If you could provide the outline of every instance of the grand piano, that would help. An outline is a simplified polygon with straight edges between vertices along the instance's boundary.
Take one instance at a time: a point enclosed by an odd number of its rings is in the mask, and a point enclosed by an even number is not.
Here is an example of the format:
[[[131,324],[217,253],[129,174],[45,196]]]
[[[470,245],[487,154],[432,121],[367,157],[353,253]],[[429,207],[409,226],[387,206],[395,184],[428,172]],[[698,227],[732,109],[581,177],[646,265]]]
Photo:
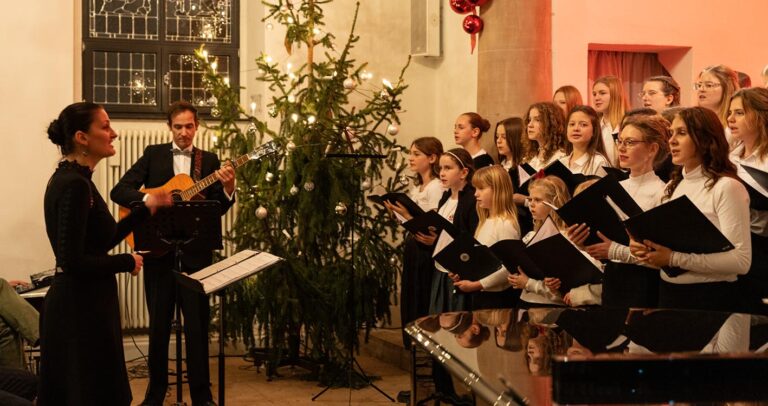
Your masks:
[[[503,405],[602,404],[674,404],[689,403],[724,404],[734,402],[753,404],[768,404],[768,317],[744,314],[677,310],[592,308],[588,309],[534,308],[530,309],[501,309],[439,314],[422,318],[405,327],[417,347],[425,351],[475,394],[479,404]]]

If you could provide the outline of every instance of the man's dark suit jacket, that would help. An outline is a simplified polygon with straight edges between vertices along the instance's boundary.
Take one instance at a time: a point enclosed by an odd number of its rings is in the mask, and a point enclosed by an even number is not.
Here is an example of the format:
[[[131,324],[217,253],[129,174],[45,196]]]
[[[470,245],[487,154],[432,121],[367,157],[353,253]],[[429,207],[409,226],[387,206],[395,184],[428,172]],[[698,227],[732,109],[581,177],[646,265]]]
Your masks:
[[[148,146],[139,160],[126,172],[110,194],[111,200],[124,207],[130,207],[131,202],[143,200],[144,194],[138,191],[142,188],[155,188],[163,185],[174,177],[172,143]],[[185,252],[183,258],[184,265],[189,268],[184,271],[193,271],[212,264],[212,256],[210,252]],[[224,192],[222,182],[215,182],[202,193],[206,200],[215,200],[220,202],[222,210],[222,215],[232,206],[234,199],[230,201]],[[220,163],[216,154],[202,150],[201,179],[220,169]],[[150,265],[150,263],[170,265],[169,269],[173,267],[173,254],[169,253],[161,258],[146,258],[150,261],[144,265]],[[190,171],[193,171],[195,160],[193,156]]]

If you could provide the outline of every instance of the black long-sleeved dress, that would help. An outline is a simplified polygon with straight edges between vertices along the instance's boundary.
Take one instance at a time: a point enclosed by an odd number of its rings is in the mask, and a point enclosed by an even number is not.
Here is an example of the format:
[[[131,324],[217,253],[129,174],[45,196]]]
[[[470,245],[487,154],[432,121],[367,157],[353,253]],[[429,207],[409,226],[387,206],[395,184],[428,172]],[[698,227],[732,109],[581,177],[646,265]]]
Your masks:
[[[126,236],[133,227],[149,215],[147,208],[138,209],[119,223],[115,222],[103,199],[92,182],[89,168],[67,161],[62,161],[49,181],[44,200],[44,209],[47,234],[56,257],[57,273],[46,297],[41,319],[41,353],[39,405],[130,405],[132,397],[125,367],[116,280],[115,273],[133,271],[135,264],[131,254],[107,255],[108,251]]]

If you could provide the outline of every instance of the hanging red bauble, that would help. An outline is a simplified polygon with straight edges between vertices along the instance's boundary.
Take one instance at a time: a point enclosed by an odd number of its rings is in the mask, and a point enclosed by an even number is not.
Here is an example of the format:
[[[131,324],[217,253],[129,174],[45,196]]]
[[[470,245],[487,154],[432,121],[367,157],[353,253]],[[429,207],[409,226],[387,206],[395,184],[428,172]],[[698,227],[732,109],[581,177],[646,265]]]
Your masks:
[[[470,0],[449,0],[449,5],[453,11],[459,14],[466,14],[471,12],[474,10],[474,6]]]
[[[486,4],[489,0],[465,0],[469,3],[474,7],[481,7]]]
[[[475,15],[467,15],[464,20],[462,24],[464,31],[470,34],[477,34],[481,32],[483,28],[483,20],[479,16]]]

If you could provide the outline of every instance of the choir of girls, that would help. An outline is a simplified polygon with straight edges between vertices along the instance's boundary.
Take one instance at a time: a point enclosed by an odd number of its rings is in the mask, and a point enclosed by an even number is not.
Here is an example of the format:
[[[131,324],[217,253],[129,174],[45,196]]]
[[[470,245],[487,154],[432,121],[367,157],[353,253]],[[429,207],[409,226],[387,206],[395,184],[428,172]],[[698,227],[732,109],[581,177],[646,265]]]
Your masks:
[[[597,305],[623,307],[707,309],[768,313],[768,307],[761,299],[768,296],[768,212],[750,206],[750,196],[743,182],[761,190],[743,167],[768,171],[768,88],[739,88],[736,73],[723,64],[702,69],[695,84],[698,106],[680,107],[680,86],[671,76],[648,77],[636,99],[642,107],[629,111],[621,80],[613,76],[598,78],[592,88],[591,106],[583,105],[581,96],[574,86],[558,87],[551,101],[532,103],[521,117],[504,118],[493,127],[496,150],[488,154],[478,141],[492,126],[473,111],[459,116],[454,124],[454,140],[460,147],[443,152],[436,138],[418,138],[411,147],[411,168],[417,176],[410,196],[425,210],[433,209],[486,247],[507,239],[529,241],[548,218],[603,274],[602,284],[578,286],[562,293],[558,278],[533,279],[519,269],[501,268],[481,280],[464,280],[433,260],[433,248],[440,245],[438,235],[417,235],[407,238],[403,276],[403,305],[410,309],[404,320],[411,320],[424,314],[492,307]],[[557,160],[573,172],[595,178],[606,176],[608,167],[621,168],[628,177],[618,182],[644,212],[685,195],[729,241],[735,249],[713,254],[678,253],[653,241],[634,241],[626,245],[611,240],[597,230],[598,244],[584,245],[590,230],[587,224],[566,225],[555,212],[572,198],[564,180],[541,173]],[[531,179],[524,194],[520,193],[522,164],[540,172]],[[388,207],[407,217],[403,207]],[[575,193],[588,187],[594,180],[579,186]],[[666,272],[671,267],[682,271],[677,273]],[[499,156],[495,166],[491,155]]]

